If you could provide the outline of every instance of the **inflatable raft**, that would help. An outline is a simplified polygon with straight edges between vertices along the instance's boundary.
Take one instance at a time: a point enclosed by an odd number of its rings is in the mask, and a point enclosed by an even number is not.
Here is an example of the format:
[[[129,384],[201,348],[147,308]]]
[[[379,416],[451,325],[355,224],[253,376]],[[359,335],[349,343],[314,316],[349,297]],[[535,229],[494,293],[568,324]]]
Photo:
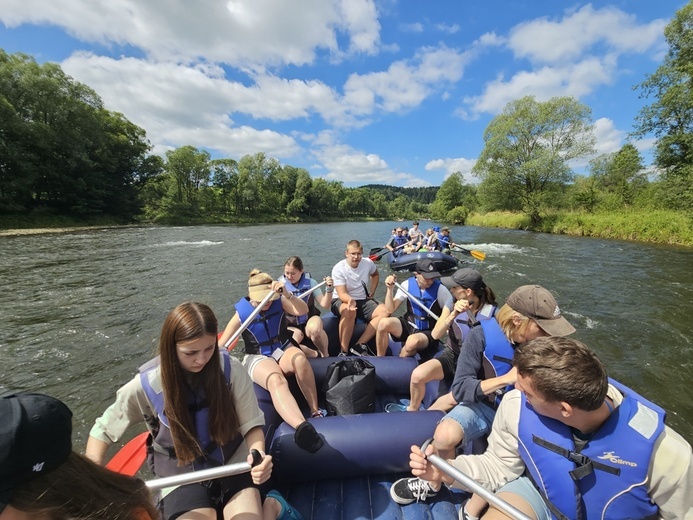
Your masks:
[[[401,477],[411,477],[408,464],[411,444],[421,444],[431,436],[444,413],[437,411],[384,413],[385,405],[408,397],[410,376],[417,364],[416,359],[397,357],[399,344],[391,344],[394,356],[365,358],[375,366],[376,380],[375,412],[369,413],[309,419],[324,442],[323,448],[312,454],[298,447],[294,441],[294,429],[283,422],[274,409],[268,392],[256,385],[256,393],[266,421],[265,431],[267,451],[273,456],[274,466],[271,483],[306,519],[327,520],[395,519],[412,520],[457,518],[460,505],[469,497],[467,493],[451,491],[444,486],[435,498],[401,507],[391,499],[389,492],[391,484]],[[309,359],[314,371],[321,404],[324,409],[323,385],[328,366],[342,357]],[[324,318],[332,352],[337,346],[337,318],[327,314]],[[307,406],[294,380],[290,380],[292,391],[308,417]],[[425,404],[430,404],[438,395],[438,385],[428,385]],[[354,337],[358,337],[364,325],[358,322]]]
[[[436,266],[436,269],[440,272],[444,272],[457,269],[461,262],[454,256],[437,251],[429,252],[417,252],[396,256],[392,253],[388,253],[387,259],[390,269],[394,271],[413,271],[417,262],[424,258],[432,260]]]

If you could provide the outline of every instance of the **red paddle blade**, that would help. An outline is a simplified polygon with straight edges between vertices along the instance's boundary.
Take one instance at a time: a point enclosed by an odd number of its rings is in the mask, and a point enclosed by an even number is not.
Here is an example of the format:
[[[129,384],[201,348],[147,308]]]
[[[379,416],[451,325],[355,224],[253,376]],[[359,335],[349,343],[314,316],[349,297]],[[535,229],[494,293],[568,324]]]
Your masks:
[[[112,471],[129,476],[134,476],[146,459],[146,443],[150,432],[143,432],[130,441],[107,463],[106,468]]]

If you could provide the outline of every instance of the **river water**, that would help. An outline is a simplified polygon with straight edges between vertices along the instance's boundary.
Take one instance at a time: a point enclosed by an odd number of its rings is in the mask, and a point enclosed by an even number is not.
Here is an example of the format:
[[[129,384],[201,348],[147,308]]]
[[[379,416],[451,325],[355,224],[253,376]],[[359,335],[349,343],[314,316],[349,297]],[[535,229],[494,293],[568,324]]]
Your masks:
[[[114,398],[115,390],[134,375],[138,366],[154,355],[158,332],[168,311],[181,302],[194,299],[211,305],[223,327],[232,315],[232,304],[244,295],[248,273],[255,266],[278,276],[287,257],[298,254],[314,277],[321,280],[343,256],[347,240],[359,239],[367,252],[386,243],[395,222],[361,223],[282,224],[278,225],[128,228],[0,238],[0,385],[11,389],[41,391],[63,399],[74,412],[75,444],[82,447],[93,421]],[[693,442],[693,404],[686,391],[693,378],[693,250],[677,247],[464,226],[451,228],[453,240],[467,248],[484,251],[488,256],[482,264],[459,254],[482,274],[502,302],[517,286],[536,282],[550,289],[577,330],[575,336],[596,350],[613,376],[667,409],[669,424]],[[380,260],[381,286],[375,296],[382,296],[387,263]],[[435,223],[422,222],[425,228]]]

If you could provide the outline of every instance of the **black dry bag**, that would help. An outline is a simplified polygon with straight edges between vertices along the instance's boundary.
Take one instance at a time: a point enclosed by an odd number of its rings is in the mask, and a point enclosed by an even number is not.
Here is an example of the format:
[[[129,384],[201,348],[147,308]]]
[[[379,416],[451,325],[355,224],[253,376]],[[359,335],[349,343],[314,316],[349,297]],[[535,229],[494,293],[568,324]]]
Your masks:
[[[326,407],[329,415],[341,415],[367,413],[373,412],[375,408],[376,387],[375,368],[371,363],[360,357],[350,357],[333,362],[328,366],[323,386],[325,394]]]

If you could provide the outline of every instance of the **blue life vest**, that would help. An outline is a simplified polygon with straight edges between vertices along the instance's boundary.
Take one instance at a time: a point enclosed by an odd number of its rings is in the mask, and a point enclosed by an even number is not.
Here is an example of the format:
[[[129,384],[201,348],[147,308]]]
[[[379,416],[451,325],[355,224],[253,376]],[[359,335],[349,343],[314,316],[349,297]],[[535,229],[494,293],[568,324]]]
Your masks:
[[[285,346],[288,342],[288,338],[285,338],[285,313],[282,307],[281,299],[273,300],[267,311],[261,311],[242,333],[246,354],[259,354],[270,356],[278,348]],[[248,298],[246,296],[234,305],[242,324],[250,316],[255,309]]]
[[[450,248],[450,237],[442,234],[442,232],[438,233],[437,234],[437,238],[439,247],[437,247],[441,250]]]
[[[282,282],[291,293],[297,296],[311,289],[312,285],[312,280],[309,273],[304,272],[296,285],[291,284],[283,275],[279,277],[278,281]],[[291,315],[287,313],[286,316],[287,322],[292,325],[294,324],[301,325],[307,322],[310,317],[320,314],[315,307],[314,292],[303,298],[309,308],[309,313],[299,316]]]
[[[505,335],[496,319],[488,319],[479,322],[483,330],[486,344],[483,355],[482,367],[484,374],[483,380],[504,375],[510,371],[512,367],[512,359],[514,355],[514,348]],[[489,397],[494,408],[497,408],[504,394],[515,387],[509,384],[505,389],[495,391],[495,397]]]
[[[423,291],[420,289],[415,276],[408,279],[406,288],[409,293],[416,298],[435,314],[439,316],[441,311],[440,305],[437,299],[439,288],[441,284],[440,280],[436,279],[430,287]],[[436,321],[431,317],[418,305],[412,302],[407,297],[407,311],[404,318],[415,328],[419,331],[424,331],[431,330],[435,325]]]
[[[455,318],[449,332],[446,344],[455,354],[459,354],[462,345],[466,337],[473,326],[477,325],[480,321],[489,319],[495,316],[497,309],[497,305],[485,304],[476,314],[473,321],[470,320],[469,313],[458,314]]]
[[[162,387],[160,369],[160,359],[158,356],[139,367],[140,381],[143,389],[157,416],[158,422],[158,430],[153,433],[148,450],[148,457],[151,468],[157,476],[168,476],[221,465],[228,461],[241,444],[243,437],[239,434],[222,448],[211,440],[208,429],[209,409],[207,398],[202,391],[196,395],[189,391],[188,400],[190,411],[194,419],[196,438],[204,454],[190,464],[179,466],[176,457],[169,422],[164,411],[165,398]],[[224,349],[220,349],[219,353],[225,380],[229,386],[231,379],[231,363],[228,352]]]
[[[608,520],[658,517],[658,508],[650,499],[647,493],[648,470],[655,443],[664,428],[665,412],[661,408],[629,389],[612,380],[608,380],[624,394],[623,402],[613,410],[609,418],[593,435],[581,451],[577,452],[572,430],[560,421],[537,414],[527,402],[523,392],[519,426],[519,450],[530,476],[552,512],[554,518],[584,519],[601,518]]]

